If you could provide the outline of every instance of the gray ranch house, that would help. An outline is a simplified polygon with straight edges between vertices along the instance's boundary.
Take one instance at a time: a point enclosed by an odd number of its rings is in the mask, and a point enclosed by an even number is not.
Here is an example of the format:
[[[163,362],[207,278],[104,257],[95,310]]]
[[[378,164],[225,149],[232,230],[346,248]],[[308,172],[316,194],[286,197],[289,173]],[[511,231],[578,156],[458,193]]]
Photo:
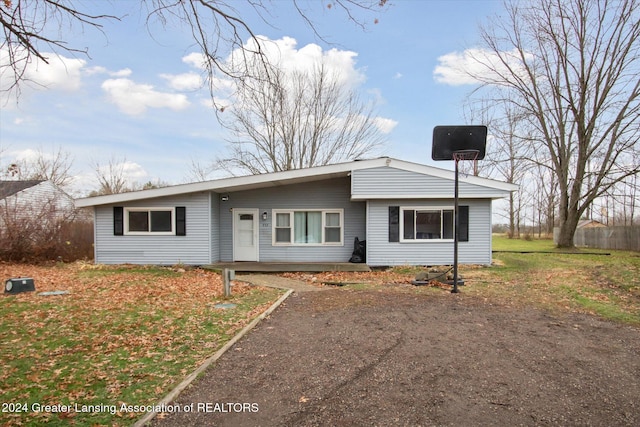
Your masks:
[[[95,261],[103,264],[125,263],[170,265],[177,264],[198,265],[237,261],[305,263],[315,262],[334,263],[347,262],[353,253],[355,238],[366,241],[366,263],[371,266],[452,264],[453,254],[453,216],[454,172],[416,163],[385,157],[295,170],[221,179],[134,192],[77,199],[76,207],[94,207]],[[461,176],[459,185],[460,203],[459,263],[491,264],[491,234],[492,200],[507,197],[518,186],[474,176]]]

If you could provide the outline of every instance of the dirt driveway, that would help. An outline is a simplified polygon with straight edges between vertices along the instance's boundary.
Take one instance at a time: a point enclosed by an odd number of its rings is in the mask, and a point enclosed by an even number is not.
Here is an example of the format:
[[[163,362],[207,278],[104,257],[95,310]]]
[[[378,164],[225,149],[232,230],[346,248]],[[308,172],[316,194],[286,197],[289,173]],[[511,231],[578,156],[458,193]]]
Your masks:
[[[224,426],[345,426],[592,425],[597,426],[640,425],[640,330],[584,315],[550,313],[538,310],[499,306],[461,294],[418,294],[408,291],[366,291],[335,289],[322,292],[295,293],[278,309],[241,340],[201,377],[179,396],[178,402],[182,407],[194,404],[190,413],[161,414],[153,423],[162,426],[207,425]]]

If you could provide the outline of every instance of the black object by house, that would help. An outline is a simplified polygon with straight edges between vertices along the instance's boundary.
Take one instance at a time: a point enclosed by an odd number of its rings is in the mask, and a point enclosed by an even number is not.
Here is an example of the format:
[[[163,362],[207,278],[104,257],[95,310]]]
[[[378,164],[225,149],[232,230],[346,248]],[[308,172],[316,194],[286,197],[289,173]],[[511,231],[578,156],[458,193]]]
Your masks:
[[[359,240],[357,236],[354,241],[354,249],[351,257],[349,262],[354,263],[366,263],[366,240]]]

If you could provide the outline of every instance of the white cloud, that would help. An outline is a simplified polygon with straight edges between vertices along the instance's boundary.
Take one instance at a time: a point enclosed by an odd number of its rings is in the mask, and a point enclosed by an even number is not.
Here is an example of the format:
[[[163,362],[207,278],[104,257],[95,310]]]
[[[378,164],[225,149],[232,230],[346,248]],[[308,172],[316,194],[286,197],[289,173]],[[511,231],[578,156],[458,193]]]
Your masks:
[[[125,160],[120,162],[115,162],[107,164],[99,165],[97,172],[102,175],[107,177],[113,173],[122,176],[127,182],[134,182],[149,176],[148,172],[139,164],[135,162]]]
[[[94,66],[90,67],[85,68],[85,74],[88,75],[103,74],[107,74],[108,72],[106,68],[102,66]]]
[[[168,74],[160,74],[160,76],[167,81],[170,87],[176,90],[185,91],[191,91],[196,90],[201,88],[203,84],[203,79],[199,74],[193,73],[185,73],[176,75]]]
[[[337,79],[336,83],[342,86],[346,91],[356,89],[366,81],[365,69],[356,68],[357,52],[335,49],[324,50],[317,44],[309,44],[299,48],[295,39],[287,36],[277,40],[271,40],[263,36],[258,36],[262,51],[270,63],[278,66],[285,74],[285,78],[295,73],[312,73],[322,64],[330,77]],[[389,118],[376,117],[373,124],[384,134],[388,134],[397,126],[398,122]],[[219,91],[220,98],[216,98],[216,105],[225,107],[233,105],[231,93],[233,88],[233,81],[225,87],[226,93]],[[236,49],[228,59],[227,64],[235,62],[237,67],[245,64],[246,53]],[[385,101],[379,89],[370,89],[366,92],[373,97],[374,104],[380,104]],[[251,39],[245,46],[248,52],[257,50],[255,40]],[[344,119],[339,117],[334,117],[334,126],[340,126]],[[210,102],[206,105],[211,106]]]
[[[102,88],[107,94],[110,101],[118,106],[120,110],[127,114],[134,115],[138,115],[143,113],[149,108],[167,108],[177,111],[187,108],[190,104],[186,96],[182,94],[167,93],[154,90],[153,86],[144,84],[138,84],[130,79],[110,79],[103,82]]]
[[[393,129],[397,126],[398,122],[396,120],[385,118],[379,117],[374,118],[374,122],[376,126],[383,134],[388,134],[393,131]]]
[[[3,47],[0,51],[0,90],[5,91],[15,82],[16,75],[13,69],[10,65],[12,61],[20,66],[26,63],[24,73],[21,77],[23,82],[22,88],[34,88],[38,87],[68,91],[74,91],[80,88],[81,84],[82,70],[86,64],[85,60],[67,57],[53,53],[45,52],[41,54],[47,59],[48,63],[32,55],[30,62],[24,57],[19,57],[10,58],[8,50]]]
[[[356,52],[341,50],[335,48],[325,51],[317,44],[309,44],[298,49],[297,42],[294,38],[286,36],[275,41],[263,36],[257,36],[260,44],[260,49],[269,62],[279,67],[285,74],[285,79],[295,73],[311,73],[322,64],[330,77],[336,79],[336,83],[343,86],[345,90],[354,89],[366,81],[366,76],[362,69],[356,69]],[[247,67],[251,68],[251,64],[247,65],[247,61],[252,61],[254,66],[260,71],[262,66],[258,57],[247,53],[257,51],[256,40],[250,39],[244,46],[245,50],[236,49],[226,60],[226,65],[241,72]],[[225,109],[233,104],[233,96],[237,82],[225,76],[215,77],[211,83],[215,91],[215,107],[219,109]],[[192,53],[182,58],[183,62],[199,69],[203,69],[204,55],[197,53]],[[202,104],[213,108],[212,102],[206,101]],[[161,76],[167,78],[170,76]]]
[[[335,48],[325,51],[318,45],[312,43],[297,49],[297,40],[287,36],[275,41],[263,36],[259,36],[261,48],[270,62],[277,65],[286,72],[296,72],[311,73],[318,65],[323,64],[329,73],[335,75],[339,83],[351,88],[357,87],[366,80],[366,76],[361,69],[356,69],[356,62],[357,52],[341,50]],[[244,57],[242,52],[236,49],[229,59],[239,64],[243,63]],[[255,49],[255,40],[252,39],[244,46],[249,49]]]
[[[386,104],[386,101],[382,94],[381,90],[378,88],[375,88],[367,90],[367,93],[371,96],[374,103],[373,105],[381,105]]]
[[[393,76],[393,79],[401,79],[403,76],[403,74],[399,72],[395,72],[397,73]]]
[[[127,77],[131,75],[132,74],[132,70],[128,68],[124,68],[124,69],[108,73],[113,77]]]
[[[29,148],[28,149],[14,150],[8,151],[4,157],[8,157],[14,161],[23,162],[29,163],[35,161],[40,155],[39,151]]]
[[[439,57],[438,60],[439,64],[435,68],[433,74],[436,82],[452,85],[476,84],[479,83],[476,79],[469,75],[468,68],[479,65],[478,63],[472,60],[464,53],[454,52]]]
[[[112,77],[129,77],[132,73],[132,69],[126,68],[116,71],[110,71],[106,68],[102,66],[94,66],[85,69],[85,74],[90,75],[102,74],[106,74]]]
[[[475,49],[468,49],[462,52],[454,52],[443,55],[438,58],[439,63],[435,68],[433,74],[436,82],[455,86],[469,84],[478,84],[482,82],[475,76],[482,76],[483,82],[490,81],[497,73],[508,72],[503,61],[507,62],[508,66],[517,73],[523,71],[522,62],[520,58],[519,53],[515,50],[498,54],[488,50],[473,48]],[[527,54],[527,59],[531,57]]]
[[[204,54],[200,53],[193,52],[183,57],[182,60],[183,62],[196,68],[202,70],[206,69],[205,63],[206,65],[206,60]]]
[[[125,161],[125,162],[118,166],[118,168],[121,168],[124,177],[128,180],[134,181],[150,176],[147,172],[140,164],[133,162],[129,161]]]
[[[35,66],[28,67],[27,72],[27,78],[34,81],[39,84],[49,88],[70,91],[76,91],[81,85],[81,70],[86,64],[86,60],[69,58],[53,54],[49,54],[49,64],[37,60]]]

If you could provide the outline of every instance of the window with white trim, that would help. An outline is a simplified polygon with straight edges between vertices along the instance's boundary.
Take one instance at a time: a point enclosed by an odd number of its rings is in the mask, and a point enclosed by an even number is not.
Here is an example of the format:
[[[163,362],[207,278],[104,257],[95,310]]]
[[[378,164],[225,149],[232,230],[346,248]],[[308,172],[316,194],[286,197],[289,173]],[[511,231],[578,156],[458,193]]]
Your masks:
[[[401,212],[400,221],[402,241],[431,240],[452,240],[454,237],[454,209],[442,208],[400,207]]]
[[[337,209],[335,210],[273,210],[272,217],[274,218],[273,225],[273,245],[343,245],[343,209]]]
[[[132,235],[135,234],[160,234],[171,235],[175,234],[175,208],[124,208],[124,234]]]

